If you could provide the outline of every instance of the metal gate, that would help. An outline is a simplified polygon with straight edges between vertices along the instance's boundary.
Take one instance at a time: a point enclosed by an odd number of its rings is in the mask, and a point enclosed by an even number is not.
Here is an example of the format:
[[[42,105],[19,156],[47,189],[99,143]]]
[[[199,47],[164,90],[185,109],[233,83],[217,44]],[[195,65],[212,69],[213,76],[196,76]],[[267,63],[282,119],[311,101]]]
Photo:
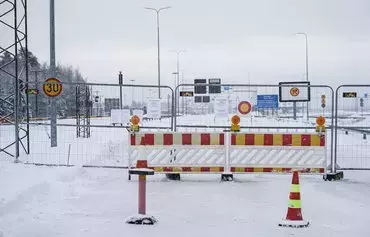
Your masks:
[[[370,85],[340,85],[336,91],[336,99],[335,122],[336,126],[335,135],[335,162],[338,166],[335,168],[344,170],[348,169],[361,170],[363,169],[370,170],[370,144],[368,140],[370,133]]]
[[[282,98],[282,91],[287,90],[293,90],[298,86],[292,82],[292,84],[270,85],[230,84],[219,84],[219,93],[213,93],[218,90],[212,89],[216,84],[187,84],[179,85],[175,91],[175,110],[176,114],[174,122],[175,131],[219,132],[230,128],[232,115],[237,114],[240,102],[246,101],[250,104],[251,110],[247,115],[241,116],[241,132],[247,132],[251,133],[260,132],[268,133],[283,132],[287,133],[302,132],[311,132],[315,131],[316,121],[317,116],[326,116],[327,138],[327,155],[328,159],[327,163],[330,164],[330,170],[334,169],[332,160],[333,156],[334,134],[332,130],[334,122],[334,91],[330,86],[324,85],[299,85],[298,88],[302,90],[307,90],[309,95],[309,101],[287,102],[281,102]],[[218,110],[217,103],[220,99],[229,106],[221,115]],[[261,98],[274,98],[276,100],[276,105],[267,106],[261,102]],[[204,87],[199,89],[200,86]]]

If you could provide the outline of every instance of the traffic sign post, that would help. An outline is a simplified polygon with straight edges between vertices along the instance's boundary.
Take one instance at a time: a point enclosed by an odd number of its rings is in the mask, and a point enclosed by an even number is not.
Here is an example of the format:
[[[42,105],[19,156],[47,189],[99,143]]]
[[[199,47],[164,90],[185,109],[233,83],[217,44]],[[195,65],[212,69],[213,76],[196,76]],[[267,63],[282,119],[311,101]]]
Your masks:
[[[321,95],[321,106],[323,110],[323,116],[325,112],[326,102],[326,95]]]
[[[326,97],[327,96],[323,95],[321,97],[321,107],[324,109],[326,106]]]
[[[360,98],[360,105],[362,112],[362,116],[364,116],[364,99],[362,98]]]
[[[54,97],[58,96],[62,93],[63,87],[61,83],[61,81],[56,78],[48,78],[43,85],[43,89],[44,93],[49,97],[53,97],[50,99],[51,103],[51,109],[50,118],[51,130],[50,134],[51,142],[51,147],[56,147],[57,145],[57,128],[56,123],[57,125],[56,106],[56,102]]]

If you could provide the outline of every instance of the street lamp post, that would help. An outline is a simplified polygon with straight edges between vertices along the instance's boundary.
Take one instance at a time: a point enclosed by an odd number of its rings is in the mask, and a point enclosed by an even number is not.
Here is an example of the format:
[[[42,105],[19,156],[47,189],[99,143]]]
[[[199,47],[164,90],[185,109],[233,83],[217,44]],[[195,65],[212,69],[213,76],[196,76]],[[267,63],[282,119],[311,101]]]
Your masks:
[[[309,81],[308,76],[309,75],[308,72],[308,38],[307,34],[302,32],[295,33],[298,35],[298,34],[300,35],[304,35],[305,39],[305,51],[306,51],[305,55],[306,59],[305,58],[306,64],[306,79],[307,83]],[[307,109],[307,122],[309,119],[309,104],[308,100],[306,105]]]
[[[172,52],[176,53],[177,57],[177,71],[178,72],[172,73],[177,75],[176,79],[177,79],[175,84],[175,88],[180,85],[180,59],[179,61],[180,57],[180,54],[186,52],[186,50],[173,50],[169,52]],[[180,103],[178,99],[177,102],[178,100],[177,104],[178,110],[177,108],[178,113],[177,111],[178,115],[180,111],[180,106],[179,108]]]
[[[177,72],[174,74],[177,74],[177,86],[179,85],[180,81],[180,59],[179,61],[180,57],[180,54],[186,52],[186,50],[174,50],[169,52],[173,52],[177,54]]]
[[[157,49],[158,71],[158,93],[159,99],[161,98],[160,87],[160,39],[159,22],[159,15],[160,11],[171,8],[170,6],[161,8],[158,9],[154,8],[150,8],[146,7],[145,9],[154,11],[156,12],[157,20]]]
[[[133,107],[134,103],[134,98],[133,87],[135,83],[135,79],[131,79],[128,81],[130,81],[132,85],[131,90],[131,107]]]

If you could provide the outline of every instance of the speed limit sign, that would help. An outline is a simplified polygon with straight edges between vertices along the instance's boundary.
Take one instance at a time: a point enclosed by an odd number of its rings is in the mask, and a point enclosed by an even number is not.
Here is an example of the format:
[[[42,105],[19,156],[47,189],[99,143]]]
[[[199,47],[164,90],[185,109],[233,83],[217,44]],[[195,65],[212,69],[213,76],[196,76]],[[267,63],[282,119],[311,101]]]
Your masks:
[[[46,95],[50,97],[54,97],[58,96],[62,93],[63,87],[60,80],[56,78],[48,78],[43,85],[43,90]]]

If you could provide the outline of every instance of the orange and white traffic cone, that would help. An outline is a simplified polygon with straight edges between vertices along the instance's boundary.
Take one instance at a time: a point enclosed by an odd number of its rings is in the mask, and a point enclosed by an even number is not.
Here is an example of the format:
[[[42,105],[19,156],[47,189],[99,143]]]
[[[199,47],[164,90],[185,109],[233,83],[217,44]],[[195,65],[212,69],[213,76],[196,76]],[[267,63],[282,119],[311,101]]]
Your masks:
[[[299,180],[298,171],[294,171],[293,173],[291,191],[289,197],[289,201],[287,214],[286,219],[281,222],[280,222],[279,226],[286,227],[293,227],[297,228],[308,227],[310,222],[303,220],[301,209],[300,187]]]

